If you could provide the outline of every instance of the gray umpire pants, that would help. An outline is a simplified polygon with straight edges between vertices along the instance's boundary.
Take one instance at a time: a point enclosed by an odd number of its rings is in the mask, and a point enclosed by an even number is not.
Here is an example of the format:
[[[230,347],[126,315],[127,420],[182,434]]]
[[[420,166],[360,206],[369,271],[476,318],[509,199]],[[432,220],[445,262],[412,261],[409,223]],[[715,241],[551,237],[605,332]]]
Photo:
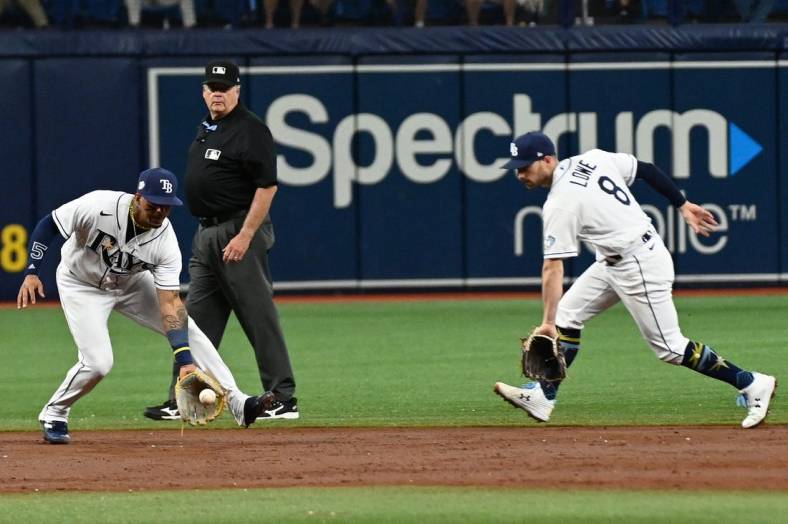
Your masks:
[[[240,230],[244,217],[238,217],[210,227],[199,226],[193,240],[192,256],[189,262],[190,284],[186,307],[190,316],[218,349],[230,314],[233,310],[254,350],[260,377],[264,390],[274,392],[280,400],[289,400],[295,393],[295,381],[277,310],[273,300],[273,287],[267,255],[274,242],[273,226],[268,218],[252,238],[249,249],[241,261],[227,263],[222,260],[222,250]]]

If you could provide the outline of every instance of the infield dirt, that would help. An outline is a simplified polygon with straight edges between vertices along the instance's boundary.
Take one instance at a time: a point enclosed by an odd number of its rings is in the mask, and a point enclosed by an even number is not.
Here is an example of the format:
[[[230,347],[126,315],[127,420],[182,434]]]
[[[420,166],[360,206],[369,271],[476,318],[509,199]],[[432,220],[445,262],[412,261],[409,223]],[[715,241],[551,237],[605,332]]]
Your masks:
[[[81,431],[72,427],[72,444],[55,446],[43,442],[37,432],[0,432],[0,492],[62,491],[144,491],[203,488],[244,488],[306,486],[444,485],[527,488],[776,490],[788,492],[788,426],[765,426],[748,431],[733,427],[586,427],[356,428],[314,428],[186,429],[182,437],[179,429],[120,431]]]

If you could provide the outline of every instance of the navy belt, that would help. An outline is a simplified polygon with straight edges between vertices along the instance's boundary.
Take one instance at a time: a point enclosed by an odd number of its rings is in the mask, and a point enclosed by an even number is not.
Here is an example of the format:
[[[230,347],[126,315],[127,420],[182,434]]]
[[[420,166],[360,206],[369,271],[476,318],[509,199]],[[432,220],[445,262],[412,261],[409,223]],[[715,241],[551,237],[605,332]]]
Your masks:
[[[604,258],[604,262],[609,266],[614,266],[623,259],[623,255],[613,255]],[[641,236],[641,240],[643,244],[647,243],[653,237],[652,232],[648,231]]]
[[[240,210],[230,214],[222,215],[211,217],[198,217],[198,220],[201,226],[206,227],[216,226],[217,225],[228,221],[234,219],[247,216],[248,210]]]

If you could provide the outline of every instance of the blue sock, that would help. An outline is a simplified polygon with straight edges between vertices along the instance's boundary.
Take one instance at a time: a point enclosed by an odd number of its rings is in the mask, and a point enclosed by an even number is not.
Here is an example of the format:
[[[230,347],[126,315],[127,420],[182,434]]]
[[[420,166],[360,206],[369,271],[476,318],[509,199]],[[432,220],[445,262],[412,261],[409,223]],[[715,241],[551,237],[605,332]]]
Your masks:
[[[580,348],[580,329],[558,328],[559,334],[558,340],[559,350],[563,352],[567,367],[568,368],[574,360]],[[545,396],[549,400],[555,400],[561,381],[540,381],[540,385]]]
[[[732,363],[727,361],[715,353],[713,349],[703,343],[690,341],[685,349],[685,353],[681,365],[694,370],[702,374],[725,382],[738,389],[744,389],[752,383],[753,377],[751,372],[743,370]]]

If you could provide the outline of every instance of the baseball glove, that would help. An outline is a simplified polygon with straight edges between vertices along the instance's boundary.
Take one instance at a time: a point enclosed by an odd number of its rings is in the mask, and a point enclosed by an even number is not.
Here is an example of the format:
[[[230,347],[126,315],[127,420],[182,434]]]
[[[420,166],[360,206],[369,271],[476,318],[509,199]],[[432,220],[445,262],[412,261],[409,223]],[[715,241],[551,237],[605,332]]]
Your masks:
[[[192,425],[204,425],[213,420],[221,414],[226,402],[226,393],[218,382],[204,371],[197,369],[177,381],[175,388],[175,396],[181,419]],[[212,389],[216,394],[216,401],[211,404],[202,404],[199,399],[200,392],[205,389]]]
[[[535,329],[527,338],[521,339],[522,347],[522,355],[521,360],[523,375],[535,380],[556,381],[564,379],[566,375],[566,362],[563,354],[558,347],[557,340],[545,335],[537,334]]]

